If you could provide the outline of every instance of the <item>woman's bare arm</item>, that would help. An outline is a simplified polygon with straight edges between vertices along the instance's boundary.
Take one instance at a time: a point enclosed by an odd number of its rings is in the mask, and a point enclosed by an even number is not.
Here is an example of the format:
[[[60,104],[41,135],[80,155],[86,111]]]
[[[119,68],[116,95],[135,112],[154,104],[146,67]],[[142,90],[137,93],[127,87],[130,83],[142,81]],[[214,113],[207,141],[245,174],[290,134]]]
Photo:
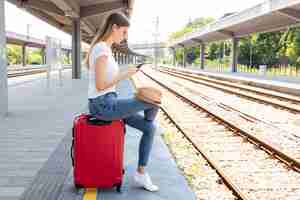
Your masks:
[[[137,68],[131,69],[126,72],[121,72],[117,74],[118,75],[114,77],[112,81],[105,81],[106,72],[107,68],[107,63],[108,57],[104,55],[99,57],[96,60],[95,67],[96,85],[96,89],[99,91],[101,91],[111,87],[115,85],[120,81],[124,79],[126,79],[133,75],[133,74],[137,72]]]

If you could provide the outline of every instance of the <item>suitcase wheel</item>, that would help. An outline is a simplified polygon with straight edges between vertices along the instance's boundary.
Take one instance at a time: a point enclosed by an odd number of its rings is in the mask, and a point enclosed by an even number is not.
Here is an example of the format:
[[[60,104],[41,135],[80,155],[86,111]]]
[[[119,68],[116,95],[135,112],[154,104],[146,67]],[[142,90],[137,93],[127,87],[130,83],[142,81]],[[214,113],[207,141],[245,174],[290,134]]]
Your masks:
[[[121,186],[122,188],[122,182],[118,184],[117,183],[116,188],[117,192],[122,193]]]
[[[83,186],[79,184],[75,184],[76,189],[84,188],[83,187]]]

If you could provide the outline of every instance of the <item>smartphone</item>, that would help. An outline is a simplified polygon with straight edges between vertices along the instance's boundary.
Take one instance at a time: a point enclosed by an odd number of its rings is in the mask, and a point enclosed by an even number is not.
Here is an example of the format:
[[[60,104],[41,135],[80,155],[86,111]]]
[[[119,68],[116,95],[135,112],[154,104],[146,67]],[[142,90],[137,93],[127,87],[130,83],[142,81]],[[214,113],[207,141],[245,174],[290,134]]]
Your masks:
[[[145,64],[147,63],[145,63],[140,63],[142,64],[139,64],[135,67],[139,69]]]

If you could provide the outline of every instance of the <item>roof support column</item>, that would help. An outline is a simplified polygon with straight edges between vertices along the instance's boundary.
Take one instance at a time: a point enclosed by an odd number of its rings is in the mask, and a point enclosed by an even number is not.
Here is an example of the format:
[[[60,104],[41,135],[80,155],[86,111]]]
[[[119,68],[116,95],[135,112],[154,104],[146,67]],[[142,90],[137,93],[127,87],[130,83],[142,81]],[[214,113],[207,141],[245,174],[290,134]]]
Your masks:
[[[71,64],[71,51],[69,50],[67,50],[68,64]]]
[[[7,115],[8,109],[8,95],[7,76],[7,70],[6,53],[5,48],[6,50],[6,44],[5,25],[5,18],[4,1],[0,1],[0,117],[4,117]]]
[[[186,54],[184,46],[183,47],[183,57],[182,55],[183,63],[183,67],[186,67]]]
[[[232,44],[231,59],[232,59],[231,62],[231,72],[237,72],[238,56],[238,45],[239,41],[238,38],[232,38]]]
[[[42,51],[42,64],[45,65],[46,64],[46,60],[45,56],[46,54],[45,53],[45,49],[43,46],[41,53]]]
[[[205,64],[205,51],[206,47],[205,43],[201,43],[200,48],[201,49],[200,53],[200,57],[201,69],[204,70]]]
[[[23,44],[22,47],[22,65],[23,67],[26,66],[26,44]]]
[[[173,68],[175,66],[176,62],[176,49],[173,47],[169,48],[171,49],[172,55],[172,62]]]
[[[73,21],[72,40],[72,78],[75,79],[80,79],[81,73],[81,36],[80,23],[80,19],[78,18],[74,18]]]

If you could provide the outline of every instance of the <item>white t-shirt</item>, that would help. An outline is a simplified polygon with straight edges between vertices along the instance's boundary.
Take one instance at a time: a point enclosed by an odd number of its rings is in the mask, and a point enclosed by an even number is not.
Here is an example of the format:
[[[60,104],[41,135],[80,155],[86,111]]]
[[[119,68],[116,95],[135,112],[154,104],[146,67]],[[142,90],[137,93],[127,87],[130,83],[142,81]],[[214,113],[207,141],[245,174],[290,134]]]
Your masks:
[[[104,55],[108,56],[107,65],[106,76],[105,74],[106,81],[111,81],[119,72],[119,67],[114,58],[111,49],[106,43],[101,41],[95,45],[91,51],[91,53],[89,59],[89,81],[88,94],[88,98],[95,98],[101,95],[103,95],[109,92],[115,92],[115,86],[106,89],[101,91],[96,90],[95,71],[95,67],[96,59],[101,56]]]

